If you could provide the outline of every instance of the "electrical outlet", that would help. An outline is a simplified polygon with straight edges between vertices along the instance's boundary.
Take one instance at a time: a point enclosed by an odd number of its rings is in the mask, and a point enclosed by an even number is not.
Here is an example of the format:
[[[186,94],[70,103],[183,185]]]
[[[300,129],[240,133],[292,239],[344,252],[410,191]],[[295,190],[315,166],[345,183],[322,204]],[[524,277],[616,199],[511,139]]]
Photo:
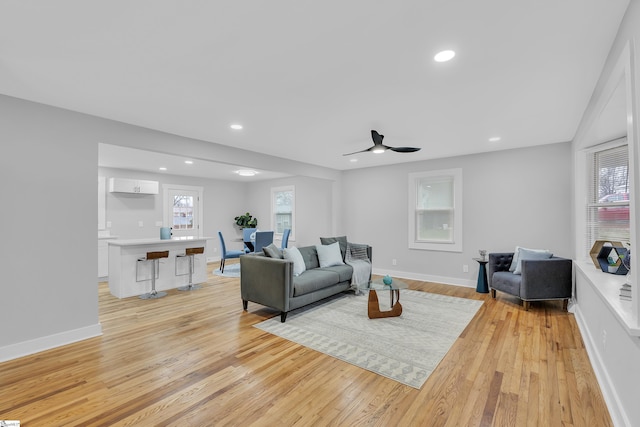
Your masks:
[[[469,266],[465,264],[462,268],[464,273],[468,273],[469,271]]]
[[[392,265],[395,266],[397,265],[397,261],[396,259],[392,259]]]
[[[138,227],[144,227],[143,221],[138,221]]]

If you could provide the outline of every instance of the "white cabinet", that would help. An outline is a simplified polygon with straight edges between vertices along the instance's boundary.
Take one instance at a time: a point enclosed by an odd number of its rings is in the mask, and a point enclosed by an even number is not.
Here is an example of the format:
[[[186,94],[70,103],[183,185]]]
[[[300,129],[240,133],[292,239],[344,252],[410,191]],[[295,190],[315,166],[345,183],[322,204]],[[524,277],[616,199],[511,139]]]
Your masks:
[[[108,258],[108,242],[116,239],[116,237],[112,237],[108,238],[98,238],[98,278],[103,278],[108,276],[109,261]]]
[[[122,178],[109,178],[109,192],[133,193],[140,194],[159,194],[159,185],[158,181],[139,180]]]

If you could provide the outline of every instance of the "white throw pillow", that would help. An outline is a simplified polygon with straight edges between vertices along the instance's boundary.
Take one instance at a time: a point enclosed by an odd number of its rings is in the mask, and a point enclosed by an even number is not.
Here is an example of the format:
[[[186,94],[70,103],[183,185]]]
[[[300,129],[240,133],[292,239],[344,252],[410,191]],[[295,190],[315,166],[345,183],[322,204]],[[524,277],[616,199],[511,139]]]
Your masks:
[[[519,264],[520,250],[522,249],[531,252],[546,253],[551,252],[545,249],[533,249],[516,246],[515,249],[513,257],[512,262],[509,269],[510,272],[515,272],[515,271]],[[518,274],[520,273],[515,273]]]
[[[520,248],[519,253],[518,262],[516,268],[513,273],[516,274],[521,274],[522,268],[522,260],[542,260],[551,258],[553,255],[550,251],[533,250],[529,250],[524,248]]]
[[[344,264],[342,258],[342,254],[340,248],[339,242],[337,242],[327,245],[316,245],[316,249],[318,254],[319,263],[321,268],[335,266]]]
[[[298,276],[306,270],[306,266],[303,258],[299,250],[295,246],[288,248],[283,249],[283,256],[285,260],[293,261],[293,272],[294,276]]]

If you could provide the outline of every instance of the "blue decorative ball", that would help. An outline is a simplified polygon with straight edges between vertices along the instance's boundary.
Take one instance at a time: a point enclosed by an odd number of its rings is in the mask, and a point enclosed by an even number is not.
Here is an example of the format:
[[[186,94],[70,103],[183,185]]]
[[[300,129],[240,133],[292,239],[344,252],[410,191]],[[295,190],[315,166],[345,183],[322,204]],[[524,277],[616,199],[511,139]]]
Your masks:
[[[392,283],[392,278],[388,275],[386,275],[383,279],[383,283],[386,285],[391,285]]]

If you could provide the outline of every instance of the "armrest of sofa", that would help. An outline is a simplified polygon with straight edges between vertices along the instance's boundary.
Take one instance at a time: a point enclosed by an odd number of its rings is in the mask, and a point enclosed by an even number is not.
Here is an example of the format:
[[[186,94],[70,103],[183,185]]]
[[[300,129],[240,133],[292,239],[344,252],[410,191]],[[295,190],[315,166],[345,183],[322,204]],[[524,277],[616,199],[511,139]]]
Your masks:
[[[293,286],[292,282],[293,272],[293,263],[286,260],[266,257],[260,254],[249,254],[240,256],[240,274],[241,298],[245,301],[250,301],[286,312],[289,312],[289,299],[293,294]]]
[[[487,276],[490,288],[491,286],[493,273],[500,271],[509,271],[512,261],[514,253],[490,253],[489,256]]]
[[[522,275],[520,293],[522,300],[534,300],[570,298],[572,293],[572,260],[558,257],[553,257],[549,259],[539,260],[522,260]]]

